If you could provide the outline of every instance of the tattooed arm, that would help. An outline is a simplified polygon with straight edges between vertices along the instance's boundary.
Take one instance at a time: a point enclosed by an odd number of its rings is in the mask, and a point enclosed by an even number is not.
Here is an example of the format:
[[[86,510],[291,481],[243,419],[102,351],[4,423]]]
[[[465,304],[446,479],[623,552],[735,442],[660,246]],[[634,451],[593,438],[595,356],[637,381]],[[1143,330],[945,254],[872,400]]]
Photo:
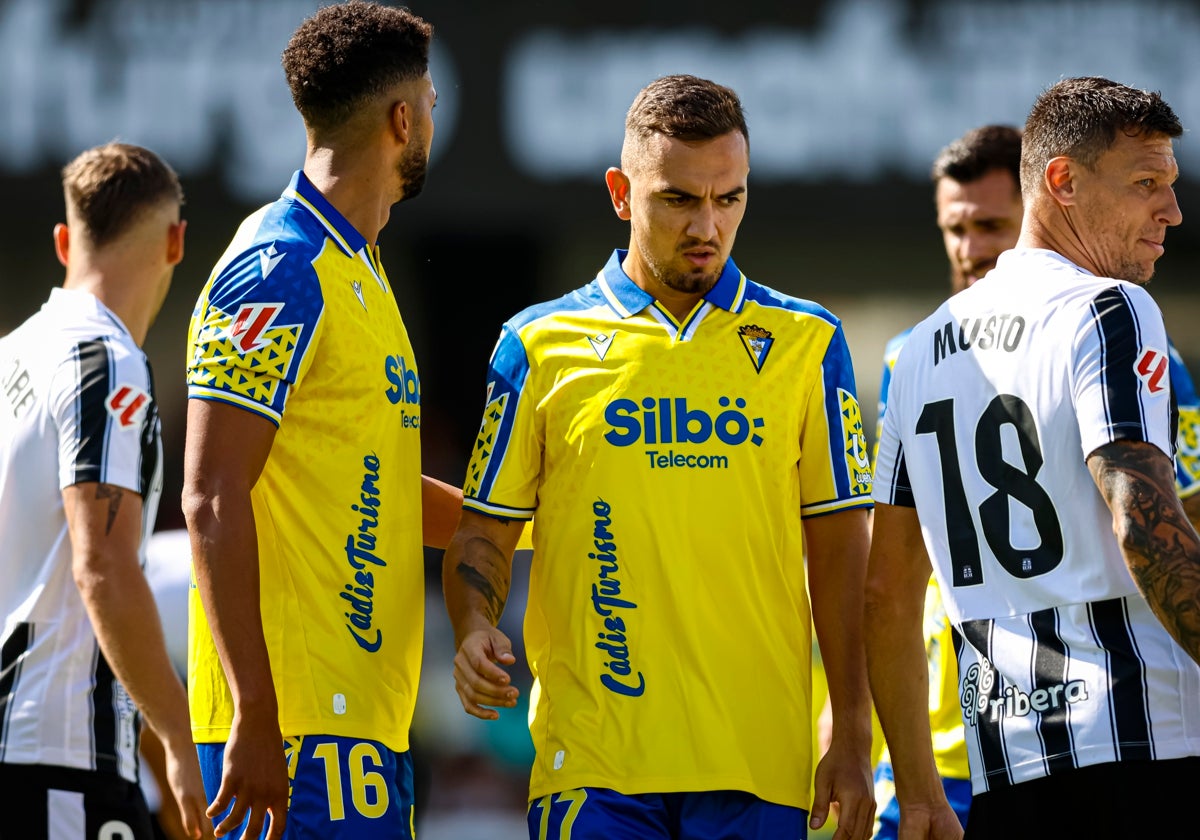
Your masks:
[[[1186,515],[1175,489],[1174,471],[1171,459],[1149,443],[1121,441],[1102,446],[1090,455],[1087,463],[1095,481],[1113,514],[1113,527],[1128,567],[1140,591],[1166,629],[1193,659],[1200,663],[1200,537]]]
[[[142,535],[142,497],[137,493],[111,484],[86,482],[66,487],[62,493],[72,551],[72,573],[106,662],[169,752],[170,790],[163,790],[164,796],[174,794],[189,836],[199,837],[204,824],[204,794],[196,754],[192,744],[186,692],[169,659],[154,599],[139,562],[138,549]]]
[[[518,693],[506,671],[498,666],[515,664],[511,641],[496,626],[504,609],[510,585],[512,555],[523,528],[524,522],[498,519],[464,509],[457,529],[443,557],[443,590],[447,609],[454,631],[457,652],[453,663],[456,688],[465,712],[485,720],[499,719],[498,712],[488,707],[514,707]]]

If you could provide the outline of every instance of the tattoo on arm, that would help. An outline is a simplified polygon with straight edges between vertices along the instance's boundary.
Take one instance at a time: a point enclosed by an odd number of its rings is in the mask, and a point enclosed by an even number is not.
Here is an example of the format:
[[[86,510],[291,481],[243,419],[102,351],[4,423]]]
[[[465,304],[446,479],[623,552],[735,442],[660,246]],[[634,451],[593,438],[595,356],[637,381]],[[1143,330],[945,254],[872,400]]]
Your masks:
[[[1176,495],[1173,468],[1169,458],[1149,444],[1117,443],[1103,447],[1089,459],[1089,467],[1114,516],[1114,525],[1129,569],[1139,589],[1168,631],[1195,660],[1200,661],[1200,538],[1186,515]]]
[[[467,586],[480,593],[484,600],[484,615],[494,627],[498,623],[506,604],[510,581],[509,564],[492,543],[484,539],[476,538],[469,541],[466,547],[466,554],[470,561],[460,562],[456,568],[457,573]]]
[[[95,498],[98,500],[108,499],[108,511],[105,532],[106,536],[110,534],[125,491],[121,488],[100,482],[97,486]]]

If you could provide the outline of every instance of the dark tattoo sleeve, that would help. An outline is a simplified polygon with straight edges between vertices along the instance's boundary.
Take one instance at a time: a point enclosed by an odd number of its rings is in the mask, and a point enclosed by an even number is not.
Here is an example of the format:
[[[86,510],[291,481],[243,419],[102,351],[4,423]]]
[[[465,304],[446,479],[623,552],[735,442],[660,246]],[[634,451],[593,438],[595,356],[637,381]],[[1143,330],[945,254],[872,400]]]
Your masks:
[[[105,532],[106,536],[110,534],[125,491],[122,488],[107,484],[101,483],[96,486],[96,500],[108,499],[108,511]]]
[[[1173,465],[1168,457],[1155,447],[1146,443],[1118,442],[1101,447],[1089,457],[1088,466],[1114,517],[1114,525],[1126,562],[1139,589],[1167,630],[1196,661],[1200,662],[1200,537],[1189,520],[1176,494]]]
[[[510,565],[491,542],[481,538],[470,539],[466,547],[467,561],[461,562],[456,566],[456,571],[465,584],[480,593],[484,600],[484,615],[494,627],[498,623],[505,607],[510,583]]]

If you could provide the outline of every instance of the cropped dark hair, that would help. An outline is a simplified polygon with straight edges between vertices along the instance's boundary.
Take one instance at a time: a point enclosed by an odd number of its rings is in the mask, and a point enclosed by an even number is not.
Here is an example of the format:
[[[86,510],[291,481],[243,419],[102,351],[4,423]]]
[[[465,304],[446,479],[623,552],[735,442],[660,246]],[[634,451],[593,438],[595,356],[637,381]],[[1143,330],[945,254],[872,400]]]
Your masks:
[[[1021,175],[1023,192],[1027,197],[1035,192],[1050,159],[1066,155],[1092,170],[1099,159],[1115,142],[1117,131],[1133,136],[1158,134],[1174,139],[1182,134],[1183,128],[1178,118],[1159,93],[1136,89],[1101,77],[1079,77],[1065,79],[1051,86],[1038,97],[1027,119],[1023,136]]]
[[[749,133],[740,99],[732,89],[692,75],[670,75],[655,80],[640,91],[626,115],[626,136],[644,139],[655,133],[687,141],[709,140],[737,130],[749,141]]]
[[[83,228],[82,232],[94,247],[106,245],[128,231],[144,212],[166,201],[183,204],[183,192],[176,173],[154,152],[137,145],[113,142],[86,150],[67,164],[61,171],[65,200]]]
[[[1006,125],[986,125],[972,129],[943,148],[933,163],[930,177],[936,183],[945,177],[962,184],[974,182],[995,169],[1010,172],[1014,184],[1019,184],[1022,136],[1019,129]]]
[[[390,7],[362,0],[349,0],[322,8],[306,19],[294,33],[282,54],[282,64],[295,105],[309,128],[320,130],[334,129],[347,120],[364,101],[385,92],[397,84],[419,78],[427,72],[432,26],[405,8]]]

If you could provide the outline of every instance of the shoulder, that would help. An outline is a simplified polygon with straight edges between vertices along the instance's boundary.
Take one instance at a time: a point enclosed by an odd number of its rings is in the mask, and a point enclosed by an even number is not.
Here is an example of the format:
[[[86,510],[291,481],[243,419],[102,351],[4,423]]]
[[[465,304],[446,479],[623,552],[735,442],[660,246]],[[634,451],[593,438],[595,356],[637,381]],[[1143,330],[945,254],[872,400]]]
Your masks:
[[[776,310],[782,313],[788,313],[796,320],[816,319],[836,329],[841,327],[841,321],[827,309],[816,302],[786,294],[747,278],[745,294],[745,301],[769,310]]]
[[[505,326],[514,333],[521,334],[531,325],[547,324],[557,319],[565,318],[602,307],[608,308],[608,302],[598,283],[593,281],[560,297],[532,305],[522,310],[507,321]]]

